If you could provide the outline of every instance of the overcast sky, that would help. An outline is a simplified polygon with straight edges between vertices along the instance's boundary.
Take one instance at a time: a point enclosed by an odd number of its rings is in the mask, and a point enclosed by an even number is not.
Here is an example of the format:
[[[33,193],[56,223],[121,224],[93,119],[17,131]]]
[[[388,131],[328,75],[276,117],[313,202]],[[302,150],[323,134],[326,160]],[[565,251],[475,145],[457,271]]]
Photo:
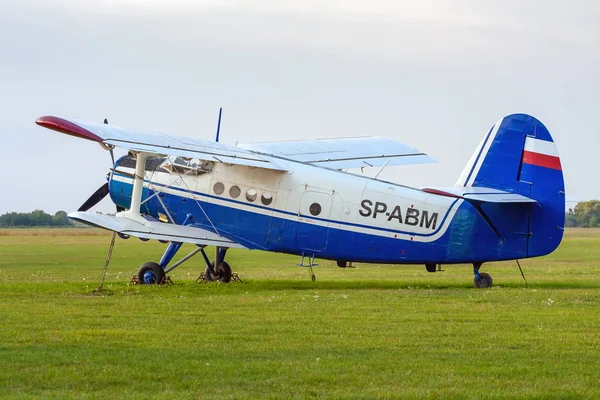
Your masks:
[[[552,133],[561,156],[569,197],[580,200],[600,198],[598,155],[600,132],[596,120],[600,112],[600,2],[593,0],[428,0],[344,0],[252,1],[114,0],[110,1],[0,0],[0,122],[4,164],[0,211],[74,211],[104,181],[111,157],[97,145],[35,126],[36,117],[49,114],[85,120],[108,120],[116,125],[146,129],[213,140],[219,106],[224,107],[221,137],[227,143],[326,137],[382,135],[413,145],[438,160],[437,164],[389,168],[381,177],[408,185],[453,185],[481,138],[497,120],[510,113],[527,112],[539,118]],[[103,202],[99,209],[112,210],[110,202]]]

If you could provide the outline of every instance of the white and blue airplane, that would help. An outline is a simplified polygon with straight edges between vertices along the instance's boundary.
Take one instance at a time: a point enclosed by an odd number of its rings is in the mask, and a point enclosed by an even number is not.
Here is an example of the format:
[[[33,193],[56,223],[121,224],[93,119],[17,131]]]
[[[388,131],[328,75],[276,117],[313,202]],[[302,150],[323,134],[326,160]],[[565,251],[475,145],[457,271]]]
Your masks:
[[[242,248],[301,255],[303,266],[313,267],[315,258],[335,260],[341,268],[353,263],[424,264],[430,273],[440,265],[466,263],[474,265],[475,287],[491,287],[491,275],[479,271],[483,263],[504,260],[516,260],[550,254],[562,240],[565,214],[565,194],[561,163],[551,135],[541,122],[529,115],[515,114],[502,118],[486,134],[454,186],[414,188],[346,172],[348,168],[377,167],[433,162],[427,155],[407,145],[381,137],[369,137],[259,143],[234,146],[209,141],[122,128],[111,125],[46,116],[37,119],[36,123],[43,127],[99,143],[106,150],[125,148],[129,153],[115,162],[106,182],[77,212],[69,214],[70,218],[94,226],[110,230],[125,238],[131,236],[170,242],[161,260],[143,264],[137,272],[138,282],[149,284],[163,282],[166,274],[182,262],[167,267],[183,243],[199,245],[184,261],[200,251],[206,263],[205,275],[208,280],[229,282],[233,274],[225,259],[227,248]],[[108,194],[118,208],[115,217],[86,211]],[[210,244],[218,247],[212,263],[203,249]]]

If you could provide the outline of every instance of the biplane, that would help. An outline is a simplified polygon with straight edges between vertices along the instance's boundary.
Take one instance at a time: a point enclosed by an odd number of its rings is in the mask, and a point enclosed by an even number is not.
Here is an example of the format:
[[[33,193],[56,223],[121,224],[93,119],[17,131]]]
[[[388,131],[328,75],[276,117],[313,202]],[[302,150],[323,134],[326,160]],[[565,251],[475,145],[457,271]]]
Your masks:
[[[562,240],[565,214],[565,194],[561,163],[553,140],[547,128],[534,117],[522,113],[502,117],[485,135],[454,186],[413,188],[377,178],[385,167],[434,162],[431,157],[408,145],[382,137],[365,137],[256,143],[234,146],[221,143],[212,141],[123,128],[103,123],[87,122],[51,116],[40,117],[35,121],[40,126],[97,143],[112,154],[116,146],[129,152],[114,162],[105,183],[78,211],[68,214],[73,220],[112,231],[124,239],[133,236],[145,240],[155,239],[169,244],[162,258],[144,263],[137,272],[138,282],[150,284],[163,282],[167,273],[180,264],[169,265],[184,242],[198,245],[184,260],[200,252],[206,264],[204,275],[211,281],[229,282],[233,274],[226,260],[227,248],[237,248],[294,254],[301,257],[301,265],[313,268],[316,259],[335,260],[342,269],[356,263],[423,264],[430,273],[444,265],[468,263],[473,265],[475,287],[491,287],[493,278],[480,270],[483,263],[504,260],[517,260],[550,254]],[[108,194],[118,210],[114,216],[87,211]],[[373,178],[351,171],[361,168],[380,168]],[[215,259],[211,260],[205,251],[205,246],[216,246]]]

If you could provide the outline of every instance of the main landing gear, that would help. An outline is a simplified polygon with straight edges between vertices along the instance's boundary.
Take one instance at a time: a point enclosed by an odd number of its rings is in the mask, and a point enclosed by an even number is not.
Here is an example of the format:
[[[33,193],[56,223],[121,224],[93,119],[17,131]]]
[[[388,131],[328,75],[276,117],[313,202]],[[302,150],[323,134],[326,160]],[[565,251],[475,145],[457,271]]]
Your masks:
[[[133,279],[136,283],[149,285],[156,284],[165,284],[171,280],[166,275],[198,253],[201,253],[206,264],[206,268],[197,281],[210,282],[217,282],[228,283],[234,279],[241,282],[237,274],[232,273],[230,265],[224,259],[226,254],[227,248],[223,248],[217,247],[216,261],[210,261],[204,249],[204,246],[199,247],[179,261],[168,268],[166,267],[172,259],[183,243],[178,242],[171,242],[161,259],[160,263],[152,262],[145,262],[139,269]],[[218,263],[217,269],[213,266]]]
[[[473,264],[474,270],[474,284],[476,288],[488,288],[492,287],[493,283],[492,276],[486,273],[480,273],[479,270],[482,264],[483,263],[475,263]]]
[[[226,254],[227,248],[217,248],[216,257],[215,262],[209,262],[209,259],[203,251],[203,255],[207,266],[204,273],[204,279],[209,282],[216,282],[229,283],[232,278],[232,271],[228,263],[224,261],[225,256]],[[215,264],[219,265],[215,268]]]
[[[211,263],[204,249],[205,246],[201,245],[183,258],[168,268],[167,267],[174,257],[182,245],[182,242],[170,242],[159,263],[153,262],[147,262],[142,265],[133,279],[137,284],[164,284],[171,280],[166,275],[198,253],[201,253],[206,264],[206,269],[200,276],[197,281],[201,280],[204,282],[217,282],[228,283],[232,281],[232,277],[241,282],[237,274],[233,274],[231,268],[225,260],[227,248],[220,247],[216,247],[215,261]],[[186,225],[191,222],[192,215],[188,214],[182,225]]]

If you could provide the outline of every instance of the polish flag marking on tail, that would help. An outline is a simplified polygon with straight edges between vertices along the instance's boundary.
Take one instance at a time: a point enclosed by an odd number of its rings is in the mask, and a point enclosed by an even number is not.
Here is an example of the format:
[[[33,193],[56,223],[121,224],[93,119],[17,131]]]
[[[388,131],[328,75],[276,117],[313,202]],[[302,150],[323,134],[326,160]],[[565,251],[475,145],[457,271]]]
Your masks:
[[[562,170],[560,160],[554,142],[541,140],[533,137],[526,137],[524,149],[522,157],[522,163],[559,170]]]

